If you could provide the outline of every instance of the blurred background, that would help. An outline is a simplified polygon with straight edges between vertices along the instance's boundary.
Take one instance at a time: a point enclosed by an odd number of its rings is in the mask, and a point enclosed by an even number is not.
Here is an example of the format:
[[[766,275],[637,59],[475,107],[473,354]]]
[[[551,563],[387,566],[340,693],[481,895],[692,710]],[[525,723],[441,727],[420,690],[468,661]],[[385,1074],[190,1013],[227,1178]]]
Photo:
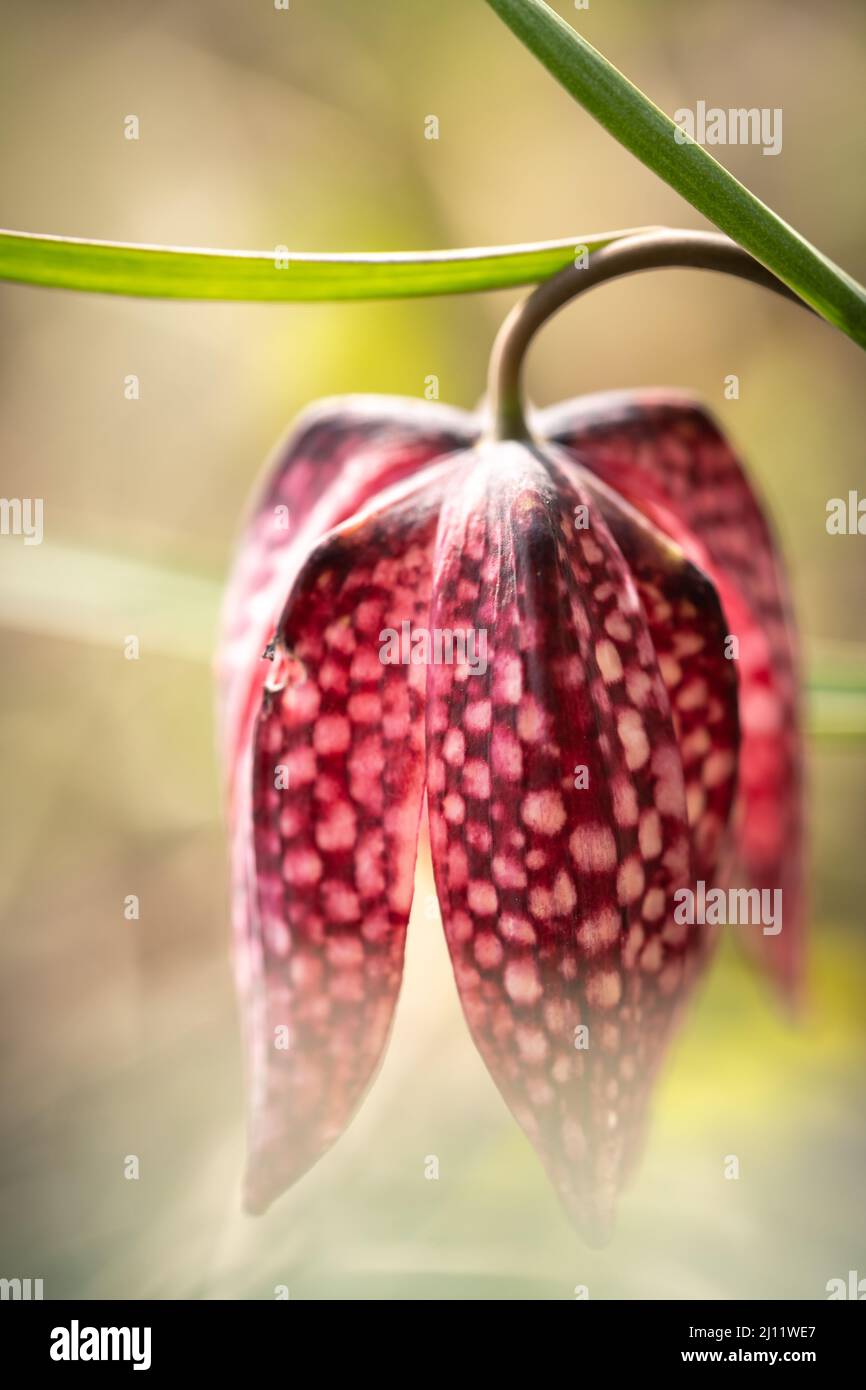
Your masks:
[[[661,1079],[646,1157],[607,1250],[582,1247],[471,1045],[450,975],[428,864],[421,864],[398,1019],[384,1068],[358,1118],[334,1150],[263,1219],[239,1216],[238,1184],[243,1148],[240,1054],[229,960],[226,857],[213,733],[211,658],[218,604],[238,518],[261,461],[295,412],[318,396],[359,391],[423,395],[425,376],[438,375],[442,399],[471,407],[482,393],[488,346],[515,293],[351,305],[220,305],[128,300],[0,285],[0,448],[2,496],[44,498],[44,544],[0,539],[0,738],[4,821],[0,845],[2,1112],[0,1276],[44,1278],[46,1297],[272,1298],[279,1284],[294,1298],[571,1298],[580,1283],[596,1298],[824,1298],[826,1280],[866,1268],[863,1191],[866,1036],[866,858],[862,850],[866,742],[852,737],[845,694],[824,698],[811,747],[813,927],[809,1008],[793,1027],[727,941]],[[2,2],[0,223],[17,229],[152,243],[329,251],[457,247],[562,237],[645,223],[702,226],[700,217],[593,124],[478,0],[293,0],[287,13],[265,0]],[[813,679],[842,689],[866,662],[863,538],[826,535],[826,499],[866,488],[864,358],[844,336],[748,285],[689,272],[663,272],[606,288],[550,325],[532,352],[531,387],[538,404],[615,386],[672,385],[698,391],[749,459],[785,544]],[[757,194],[859,279],[866,279],[864,12],[855,0],[794,7],[782,0],[618,0],[579,11],[565,0],[554,6],[667,111],[697,104],[783,108],[782,154],[742,146],[715,151]],[[741,1180],[724,1181],[724,1157],[739,1155]],[[123,139],[126,115],[139,116],[140,140]],[[425,1156],[439,1156],[440,1180],[424,1180]],[[128,894],[140,896],[140,920],[123,917]],[[139,636],[140,660],[123,658],[127,635]],[[139,376],[140,400],[124,399],[127,375]],[[724,379],[739,376],[740,399],[725,400]],[[440,140],[423,138],[429,114],[439,116]],[[126,1156],[138,1156],[140,1179],[124,1178]]]

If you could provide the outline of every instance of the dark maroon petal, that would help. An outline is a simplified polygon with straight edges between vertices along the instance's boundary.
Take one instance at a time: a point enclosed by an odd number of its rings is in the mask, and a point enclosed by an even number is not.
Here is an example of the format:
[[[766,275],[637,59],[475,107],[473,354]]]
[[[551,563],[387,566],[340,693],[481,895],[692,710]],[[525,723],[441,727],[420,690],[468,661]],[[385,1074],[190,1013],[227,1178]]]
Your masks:
[[[789,1000],[796,999],[803,979],[805,910],[803,882],[802,738],[797,679],[797,662],[787,585],[777,547],[757,497],[737,457],[710,417],[690,398],[660,391],[602,395],[561,405],[539,417],[539,426],[679,543],[718,588],[730,632],[739,640],[740,720],[742,744],[739,785],[734,823],[735,851],[720,878],[724,885],[782,890],[783,930],[777,935],[742,933]]]
[[[690,884],[690,851],[683,770],[667,694],[636,584],[595,499],[553,458],[521,444],[484,445],[465,457],[462,483],[449,489],[437,542],[431,621],[434,630],[486,633],[487,670],[443,664],[431,666],[427,683],[428,795],[434,870],[458,988],[473,1037],[513,1113],[537,1148],[576,1223],[592,1240],[605,1238],[632,1137],[641,1129],[648,1087],[701,950],[700,933],[673,922],[674,892]],[[587,529],[575,527],[575,507],[586,507]],[[582,1025],[589,1027],[589,1048],[580,1047]]]
[[[383,664],[381,633],[407,622],[427,627],[433,546],[443,483],[429,481],[419,489],[413,481],[326,537],[305,562],[280,621],[271,684],[255,729],[253,763],[254,842],[251,861],[238,841],[237,879],[252,888],[239,924],[249,1065],[250,1149],[245,1198],[249,1209],[260,1212],[334,1141],[348,1122],[381,1058],[400,985],[406,925],[412,898],[418,827],[423,795],[425,668],[419,665]],[[424,477],[442,479],[442,469]]]
[[[473,431],[472,417],[450,407],[402,398],[353,396],[322,401],[302,414],[268,462],[239,544],[224,603],[218,663],[221,723],[225,762],[230,778],[236,769],[240,750],[246,746],[261,694],[264,671],[259,658],[273,631],[290,586],[311,549],[328,530],[349,519],[381,490],[427,466],[434,459],[464,445]]]
[[[625,500],[562,453],[556,465],[573,484],[584,489],[597,505],[626,561],[639,594],[661,676],[667,690],[684,773],[694,876],[710,884],[715,878],[721,853],[727,840],[737,784],[739,741],[737,664],[726,656],[727,623],[717,592],[707,576],[687,559],[681,548]],[[633,677],[629,692],[639,706],[649,686],[643,675]]]

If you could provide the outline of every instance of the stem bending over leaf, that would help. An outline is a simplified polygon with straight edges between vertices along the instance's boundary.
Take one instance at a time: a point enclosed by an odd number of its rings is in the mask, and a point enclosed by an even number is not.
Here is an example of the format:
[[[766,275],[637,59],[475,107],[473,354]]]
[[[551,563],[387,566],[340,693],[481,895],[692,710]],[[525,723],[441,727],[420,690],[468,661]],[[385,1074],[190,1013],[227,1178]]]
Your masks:
[[[677,144],[675,123],[542,0],[486,0],[489,5],[570,94],[625,147],[828,320],[866,348],[866,290],[764,204],[698,144],[690,140]]]
[[[729,238],[715,233],[659,229],[624,237],[592,254],[585,267],[569,266],[534,289],[530,295],[516,305],[505,320],[494,343],[490,361],[488,397],[493,438],[502,439],[527,439],[531,434],[524,415],[522,372],[524,357],[534,335],[547,320],[573,298],[612,279],[653,268],[689,268],[710,270],[746,279],[793,301],[809,312],[808,305]]]

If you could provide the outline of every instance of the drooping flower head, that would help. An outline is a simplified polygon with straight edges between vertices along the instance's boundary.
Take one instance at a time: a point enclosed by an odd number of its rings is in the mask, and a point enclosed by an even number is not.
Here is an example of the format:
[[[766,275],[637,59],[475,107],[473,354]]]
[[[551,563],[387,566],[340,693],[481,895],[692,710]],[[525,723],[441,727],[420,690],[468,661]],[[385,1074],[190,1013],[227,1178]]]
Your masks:
[[[799,751],[793,659],[784,589],[768,528],[737,459],[709,417],[689,399],[660,392],[590,398],[537,416],[526,438],[481,438],[478,419],[439,405],[358,397],[326,403],[302,419],[278,454],[244,535],[229,593],[221,667],[223,730],[230,780],[237,969],[244,1009],[251,1103],[246,1205],[262,1211],[342,1133],[382,1058],[398,994],[425,794],[437,895],[465,1017],[485,1063],[586,1238],[603,1239],[644,1128],[649,1089],[689,991],[709,955],[713,929],[683,920],[675,905],[698,882],[785,887],[785,932],[757,938],[772,973],[790,991],[799,979]]]

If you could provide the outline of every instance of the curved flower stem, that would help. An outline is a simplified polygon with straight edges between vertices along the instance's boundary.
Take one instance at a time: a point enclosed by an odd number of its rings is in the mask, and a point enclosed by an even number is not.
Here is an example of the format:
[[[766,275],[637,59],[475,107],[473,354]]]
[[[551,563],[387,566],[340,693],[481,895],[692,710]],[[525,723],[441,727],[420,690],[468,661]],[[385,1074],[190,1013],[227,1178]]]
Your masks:
[[[661,229],[626,237],[598,250],[588,252],[586,265],[571,265],[544,282],[516,306],[503,322],[492,348],[488,377],[489,413],[488,433],[494,439],[527,439],[531,434],[525,418],[522,382],[522,368],[528,346],[538,329],[572,298],[604,282],[645,269],[683,267],[711,270],[744,278],[773,291],[813,312],[802,299],[746,252],[722,234]]]

